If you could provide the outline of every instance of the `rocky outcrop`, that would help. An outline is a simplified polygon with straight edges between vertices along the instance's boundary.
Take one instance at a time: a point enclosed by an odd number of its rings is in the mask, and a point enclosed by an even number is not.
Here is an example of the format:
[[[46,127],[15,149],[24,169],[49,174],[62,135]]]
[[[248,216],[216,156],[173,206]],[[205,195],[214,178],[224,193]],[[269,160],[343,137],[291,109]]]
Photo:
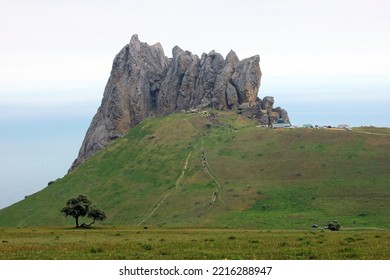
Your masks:
[[[213,107],[221,110],[228,109],[238,109],[241,104],[247,104],[248,108],[256,109],[256,115],[262,115],[257,95],[260,86],[261,74],[259,63],[260,59],[258,55],[240,61],[234,51],[230,51],[226,58],[214,51],[207,54],[203,53],[200,58],[196,55],[177,46],[172,49],[172,58],[165,57],[161,44],[150,45],[139,41],[138,35],[133,35],[130,42],[118,53],[114,59],[110,77],[105,88],[101,105],[93,119],[80,149],[78,157],[72,165],[71,169],[76,167],[105,146],[114,139],[121,136],[132,127],[147,117],[169,114],[178,111],[198,108]]]
[[[267,96],[262,99],[263,100],[259,100],[257,110],[258,108],[259,113],[257,116],[259,120],[260,124],[271,126],[272,123],[276,123],[282,118],[286,123],[290,123],[290,120],[287,111],[283,109],[280,107],[273,108],[274,102],[274,97],[269,96]]]

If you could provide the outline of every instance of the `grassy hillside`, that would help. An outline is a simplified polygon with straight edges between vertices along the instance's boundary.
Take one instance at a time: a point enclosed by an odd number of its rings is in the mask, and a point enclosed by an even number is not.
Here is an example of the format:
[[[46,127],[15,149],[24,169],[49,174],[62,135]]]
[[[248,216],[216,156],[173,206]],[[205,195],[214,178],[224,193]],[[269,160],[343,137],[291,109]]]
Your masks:
[[[202,114],[175,114],[163,117],[147,119],[135,127],[125,136],[115,141],[105,149],[60,180],[22,201],[0,211],[0,226],[33,226],[44,225],[59,226],[66,225],[73,226],[73,218],[63,218],[60,210],[68,199],[81,193],[85,194],[107,213],[108,219],[102,224],[113,225],[200,226],[205,227],[244,227],[264,229],[307,229],[314,223],[321,225],[336,218],[344,228],[377,227],[390,228],[390,129],[360,128],[354,132],[334,130],[291,129],[275,130],[257,127],[254,121],[229,112],[219,112],[217,117],[208,117]]]

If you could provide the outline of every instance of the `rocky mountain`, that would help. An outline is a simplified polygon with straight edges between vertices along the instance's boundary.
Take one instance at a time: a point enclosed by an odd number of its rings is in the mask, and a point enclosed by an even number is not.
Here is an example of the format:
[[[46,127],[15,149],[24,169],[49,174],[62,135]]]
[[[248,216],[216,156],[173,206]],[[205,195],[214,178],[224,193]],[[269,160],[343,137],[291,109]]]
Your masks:
[[[260,57],[256,55],[246,59],[240,60],[234,51],[230,51],[226,58],[214,51],[203,53],[201,57],[175,46],[172,51],[173,58],[166,57],[160,43],[149,45],[140,41],[137,35],[133,35],[130,42],[115,56],[110,76],[104,91],[102,102],[88,129],[77,158],[71,166],[72,170],[104,147],[113,140],[121,136],[138,123],[147,117],[164,115],[183,110],[200,110],[207,107],[215,108],[221,110],[234,110],[259,119],[262,123],[266,124],[272,119],[276,120],[280,117],[288,120],[287,112],[280,108],[273,109],[273,97],[267,97],[261,100],[257,97],[261,79]]]

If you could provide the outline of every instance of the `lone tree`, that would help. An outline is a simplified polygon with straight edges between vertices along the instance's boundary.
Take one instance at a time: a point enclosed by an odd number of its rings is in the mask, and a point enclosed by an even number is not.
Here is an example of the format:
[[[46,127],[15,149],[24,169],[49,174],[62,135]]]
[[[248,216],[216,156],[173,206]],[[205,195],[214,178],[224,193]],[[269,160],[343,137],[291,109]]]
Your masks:
[[[106,215],[103,210],[101,210],[94,206],[92,201],[88,199],[89,198],[85,195],[80,194],[78,197],[69,199],[66,203],[66,206],[61,210],[65,215],[65,217],[70,216],[75,217],[76,227],[79,228],[79,217],[84,217],[87,215],[91,218],[94,220],[89,224],[82,223],[81,227],[90,227],[96,220],[101,221],[106,219]]]

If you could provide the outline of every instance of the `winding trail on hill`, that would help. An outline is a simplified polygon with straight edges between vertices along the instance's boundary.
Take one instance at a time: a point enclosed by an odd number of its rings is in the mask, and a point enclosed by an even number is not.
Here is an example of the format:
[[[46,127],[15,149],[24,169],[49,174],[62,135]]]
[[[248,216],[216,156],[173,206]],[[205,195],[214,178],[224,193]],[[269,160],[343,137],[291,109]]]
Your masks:
[[[175,184],[175,188],[170,190],[166,193],[165,194],[159,202],[153,209],[146,218],[144,218],[140,223],[139,221],[138,226],[142,225],[145,222],[156,212],[166,199],[173,191],[178,189],[182,182],[188,165],[189,160],[192,155],[193,151],[194,151],[198,144],[196,144],[189,153],[184,164],[182,171],[179,177],[176,181]]]
[[[217,199],[224,204],[225,204],[221,197],[222,188],[221,185],[212,171],[212,170],[209,164],[205,153],[204,144],[204,133],[203,133],[196,128],[193,124],[186,119],[184,120],[193,126],[191,127],[193,127],[199,134],[201,138],[201,158],[204,174],[205,172],[206,176],[216,184],[216,188],[212,195],[210,202],[210,205],[213,205]],[[214,114],[204,114],[205,118],[211,122],[219,126],[221,126],[228,129],[237,129],[232,126],[233,125],[225,124],[217,119],[217,116]]]
[[[177,190],[178,188],[181,184],[184,177],[185,173],[186,172],[189,160],[192,155],[192,153],[196,148],[198,144],[196,144],[190,152],[187,157],[185,163],[183,167],[182,172],[180,176],[177,180],[175,184],[175,189]]]
[[[158,203],[146,217],[142,221],[138,223],[138,227],[139,226],[146,222],[149,218],[153,216],[154,214],[174,190],[177,190],[182,183],[184,176],[188,166],[189,160],[191,157],[193,152],[196,148],[198,144],[195,144],[193,148],[189,153],[183,166],[182,171],[175,183],[175,188],[171,190],[164,194],[164,196],[160,199]],[[223,203],[225,204],[221,197],[221,192],[222,188],[216,177],[213,173],[207,160],[204,150],[204,139],[202,136],[202,145],[201,149],[203,169],[205,173],[216,185],[216,189],[211,198],[210,205],[214,204],[217,198]],[[192,125],[193,128],[201,135],[203,134],[191,123],[186,118],[185,121]],[[223,125],[223,123],[219,122],[218,125],[223,126],[227,128],[232,128],[230,125],[228,126]],[[213,118],[213,122],[216,123],[216,118]],[[208,116],[207,119],[210,120]]]
[[[222,188],[216,177],[213,173],[208,163],[205,152],[204,147],[204,140],[202,137],[202,142],[201,153],[203,169],[206,175],[216,184],[216,188],[215,191],[212,196],[210,203],[210,205],[213,205],[215,202],[217,198],[223,203],[224,203],[221,197],[221,192]]]
[[[217,179],[210,166],[207,159],[204,146],[204,133],[200,132],[195,126],[186,119],[184,120],[186,121],[192,125],[194,129],[198,132],[201,137],[201,159],[204,173],[205,173],[208,178],[212,181],[213,181],[216,186],[215,190],[213,193],[209,204],[212,205],[214,204],[217,198],[221,203],[225,204],[221,197],[222,188],[221,185]],[[237,130],[233,125],[227,124],[219,120],[218,119],[218,114],[212,113],[214,112],[209,113],[205,114],[203,112],[203,114],[207,120],[215,125],[231,130]]]
[[[207,115],[206,116],[206,117],[209,121],[218,126],[231,130],[237,130],[237,128],[233,125],[229,124],[219,120],[218,117],[218,113],[211,113]]]

